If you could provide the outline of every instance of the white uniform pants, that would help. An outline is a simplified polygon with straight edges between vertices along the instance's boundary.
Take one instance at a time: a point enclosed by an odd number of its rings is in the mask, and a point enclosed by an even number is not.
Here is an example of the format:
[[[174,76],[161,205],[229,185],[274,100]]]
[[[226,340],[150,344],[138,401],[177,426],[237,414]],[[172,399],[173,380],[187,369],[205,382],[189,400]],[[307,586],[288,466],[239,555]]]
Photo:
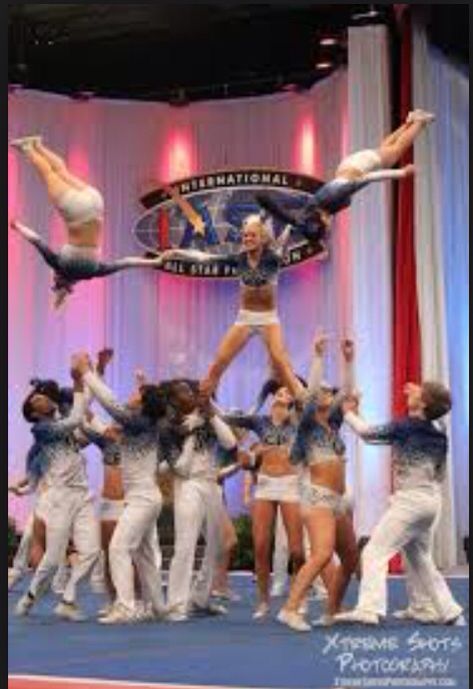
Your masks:
[[[109,558],[111,577],[117,593],[116,601],[132,611],[136,608],[133,564],[135,564],[142,589],[142,599],[145,604],[150,604],[156,613],[161,613],[164,607],[162,589],[161,572],[157,565],[160,560],[160,550],[157,535],[157,522],[162,506],[162,497],[157,488],[151,495],[125,495],[125,506],[113,534],[109,547]]]
[[[57,568],[63,561],[69,540],[73,541],[78,553],[76,564],[72,568],[71,574],[63,594],[63,600],[71,603],[75,601],[77,584],[83,579],[89,575],[100,553],[100,543],[98,522],[96,518],[91,495],[85,489],[59,488],[49,488],[48,493],[48,516],[46,534],[46,550],[43,557],[38,566],[30,586],[30,593],[35,597],[39,596],[46,591]]]
[[[431,600],[438,614],[440,620],[447,621],[453,619],[459,615],[462,609],[454,599],[444,579],[435,566],[432,556],[431,542],[441,511],[441,493],[437,483],[420,487],[398,491],[390,498],[390,506],[376,527],[362,555],[362,577],[357,608],[362,611],[384,616],[387,611],[387,571],[389,559],[402,550],[406,559],[417,584]]]
[[[220,517],[223,507],[222,497],[216,481],[194,478],[187,479],[175,478],[174,485],[174,517],[175,539],[174,555],[170,567],[168,585],[168,610],[187,615],[192,603],[204,608],[209,602],[214,575],[223,543]],[[205,556],[194,586],[191,591],[195,553],[198,539],[204,525],[206,543]]]
[[[33,538],[34,511],[30,513],[30,514],[24,528],[23,532],[13,563],[13,569],[19,574],[23,574],[28,570],[30,550]]]

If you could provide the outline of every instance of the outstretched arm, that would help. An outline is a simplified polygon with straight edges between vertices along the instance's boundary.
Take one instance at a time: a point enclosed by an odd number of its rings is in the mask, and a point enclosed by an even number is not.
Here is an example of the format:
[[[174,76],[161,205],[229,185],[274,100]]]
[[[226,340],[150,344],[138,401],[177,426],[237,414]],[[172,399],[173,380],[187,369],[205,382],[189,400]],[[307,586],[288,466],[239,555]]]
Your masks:
[[[197,234],[205,235],[205,222],[192,205],[183,197],[181,195],[177,189],[169,185],[163,185],[163,189],[168,193],[176,204],[181,210],[183,214],[191,224]]]
[[[390,445],[394,442],[398,431],[399,423],[393,422],[382,425],[369,425],[358,413],[358,408],[359,400],[355,395],[346,399],[342,404],[342,408],[344,415],[344,420],[356,434],[366,442],[371,444]]]
[[[324,366],[324,359],[326,351],[328,339],[325,333],[319,333],[314,340],[314,353],[309,374],[307,391],[309,396],[312,396],[318,392],[320,388],[323,376]]]

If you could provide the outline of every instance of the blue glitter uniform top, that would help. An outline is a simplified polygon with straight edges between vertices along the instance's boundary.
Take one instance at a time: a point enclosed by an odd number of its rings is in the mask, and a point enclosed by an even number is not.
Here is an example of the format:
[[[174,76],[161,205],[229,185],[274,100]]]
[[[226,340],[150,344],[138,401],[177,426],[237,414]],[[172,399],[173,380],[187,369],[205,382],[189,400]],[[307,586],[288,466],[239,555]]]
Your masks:
[[[315,401],[311,400],[305,406],[298,426],[294,443],[291,450],[290,461],[294,464],[313,465],[327,462],[344,460],[346,446],[340,435],[340,429],[343,423],[343,415],[339,404],[334,404],[328,417],[326,425],[318,422],[315,417],[317,406]]]
[[[369,426],[359,431],[359,435],[367,442],[373,444],[391,445],[393,450],[394,483],[396,488],[406,488],[434,482],[441,482],[445,475],[448,447],[448,441],[446,433],[428,420],[415,417],[405,417],[383,425]],[[347,414],[345,418],[350,425],[355,414]]]
[[[264,444],[278,446],[291,444],[295,435],[295,426],[291,419],[280,425],[274,424],[269,416],[261,415],[244,415],[236,414],[234,415],[226,415],[224,418],[226,422],[232,425],[252,431]]]

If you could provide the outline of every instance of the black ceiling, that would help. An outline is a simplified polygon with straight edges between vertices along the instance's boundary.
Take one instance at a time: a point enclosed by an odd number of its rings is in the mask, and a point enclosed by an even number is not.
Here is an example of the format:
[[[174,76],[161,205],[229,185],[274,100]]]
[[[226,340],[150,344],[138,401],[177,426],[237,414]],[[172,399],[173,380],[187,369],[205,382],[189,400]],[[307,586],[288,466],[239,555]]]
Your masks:
[[[370,5],[289,3],[285,4],[182,4],[175,2],[162,4],[104,4],[92,3],[70,4],[29,4],[11,5],[9,12],[9,83],[23,83],[29,87],[65,93],[92,91],[101,96],[181,101],[269,93],[291,84],[306,88],[346,60],[346,29],[355,14],[369,11]],[[468,61],[468,5],[423,5],[431,11],[432,37],[441,47],[464,61]],[[375,5],[382,13],[384,19],[393,26],[392,5]],[[320,38],[331,34],[338,38],[337,46],[321,47]],[[332,68],[315,68],[321,63],[331,62]]]

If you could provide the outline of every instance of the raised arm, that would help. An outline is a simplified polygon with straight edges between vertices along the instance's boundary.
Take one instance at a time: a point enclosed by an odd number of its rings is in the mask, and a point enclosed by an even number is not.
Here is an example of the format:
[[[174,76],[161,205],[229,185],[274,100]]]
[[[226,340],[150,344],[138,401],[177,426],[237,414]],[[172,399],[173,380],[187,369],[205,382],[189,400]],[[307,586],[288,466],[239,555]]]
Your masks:
[[[229,425],[219,416],[215,415],[210,418],[210,423],[216,435],[219,444],[226,450],[231,450],[237,446],[237,441],[235,436]]]
[[[84,390],[80,374],[76,368],[73,360],[71,372],[74,382],[73,393],[73,405],[70,413],[67,417],[56,420],[43,420],[34,425],[34,435],[37,440],[50,441],[62,438],[68,435],[80,426],[84,416],[86,408],[86,401],[83,390]]]
[[[369,425],[358,413],[358,408],[359,400],[355,395],[346,399],[342,404],[342,408],[344,415],[344,420],[357,435],[366,442],[370,444],[391,445],[396,438],[399,432],[399,422],[395,421],[384,425]]]
[[[88,386],[95,397],[100,404],[110,415],[115,421],[123,425],[127,425],[132,424],[135,418],[135,414],[124,405],[118,402],[113,392],[100,378],[96,373],[90,369],[85,371],[83,377],[84,383]]]
[[[326,351],[328,338],[324,333],[320,333],[315,337],[314,344],[314,352],[309,373],[307,392],[309,396],[312,396],[319,391],[322,382],[324,369],[324,359]]]

